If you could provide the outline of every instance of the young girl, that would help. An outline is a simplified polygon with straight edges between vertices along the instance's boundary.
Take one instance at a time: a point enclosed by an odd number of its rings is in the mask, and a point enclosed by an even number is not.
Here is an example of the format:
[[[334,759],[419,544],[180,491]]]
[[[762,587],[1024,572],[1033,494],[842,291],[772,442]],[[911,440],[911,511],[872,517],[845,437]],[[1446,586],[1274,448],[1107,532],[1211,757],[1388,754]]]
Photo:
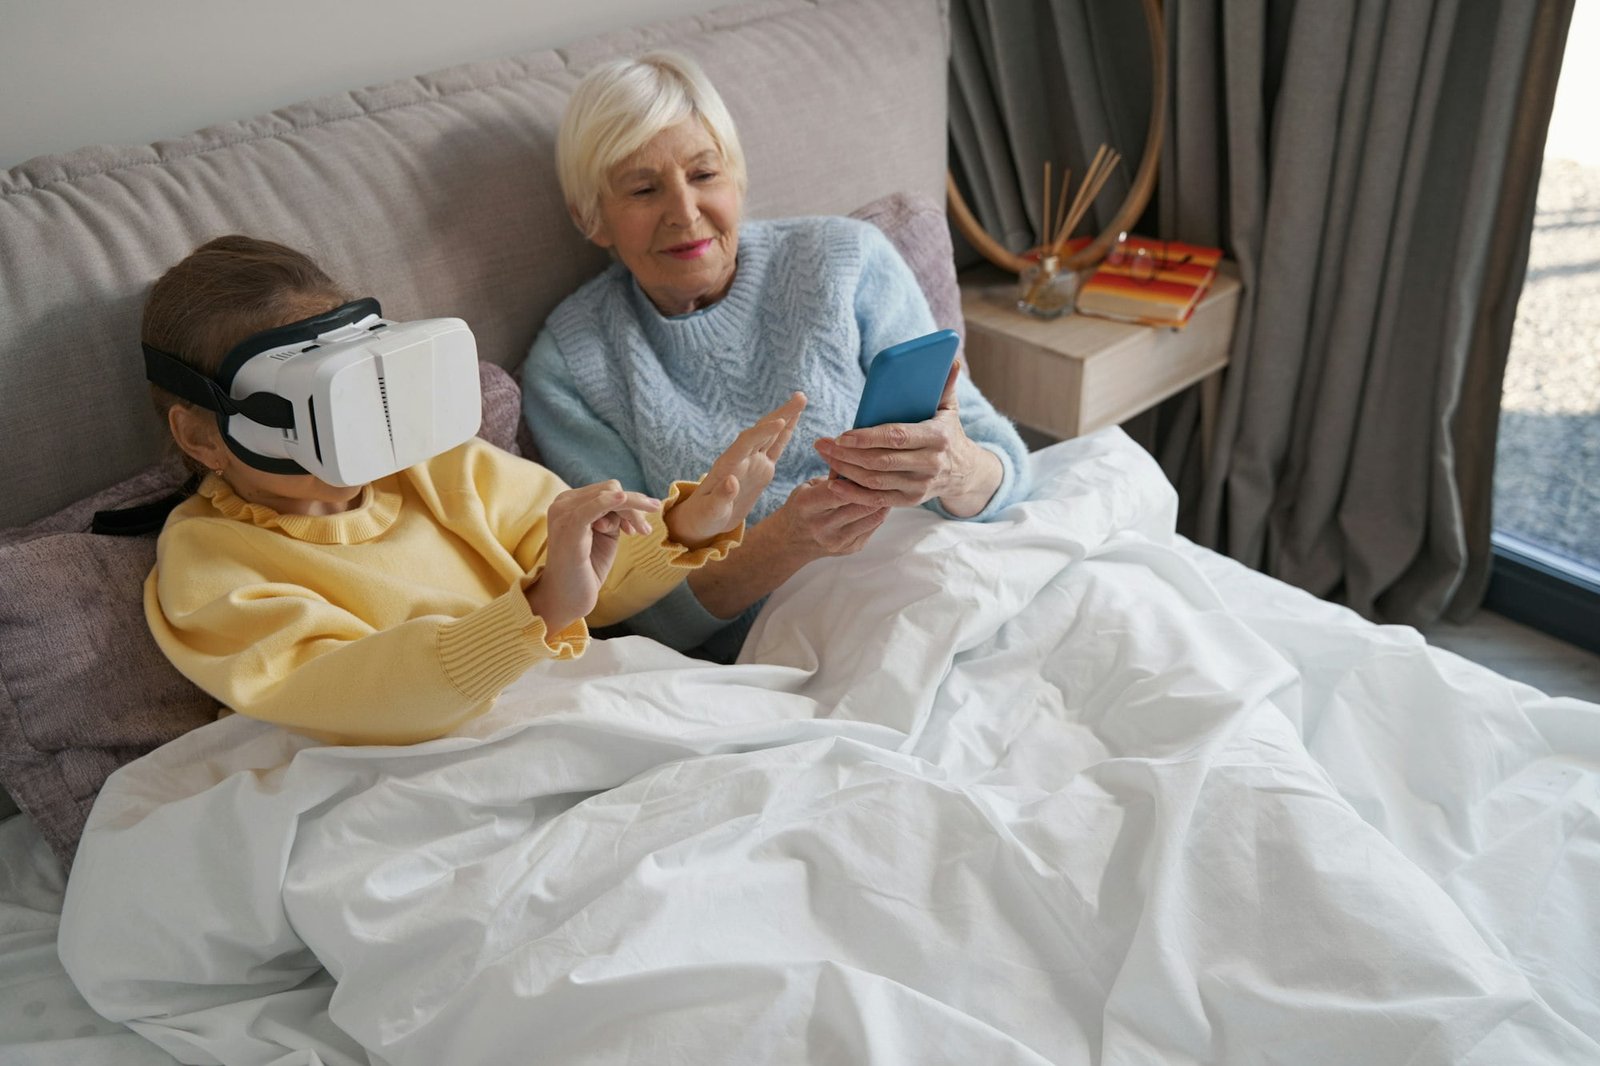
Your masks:
[[[542,659],[580,656],[589,641],[587,625],[619,621],[656,601],[705,562],[721,558],[742,539],[744,516],[768,483],[805,402],[800,394],[741,434],[700,485],[678,482],[663,502],[607,482],[569,489],[551,472],[476,439],[369,484],[345,488],[306,474],[270,473],[242,460],[223,438],[217,414],[151,386],[173,439],[204,480],[166,521],[145,591],[146,616],[159,646],[183,674],[233,710],[337,743],[409,743],[437,737],[486,709],[505,685]],[[279,244],[232,235],[203,245],[157,280],[144,308],[142,341],[211,378],[227,354],[248,337],[337,309],[350,299],[309,257]]]

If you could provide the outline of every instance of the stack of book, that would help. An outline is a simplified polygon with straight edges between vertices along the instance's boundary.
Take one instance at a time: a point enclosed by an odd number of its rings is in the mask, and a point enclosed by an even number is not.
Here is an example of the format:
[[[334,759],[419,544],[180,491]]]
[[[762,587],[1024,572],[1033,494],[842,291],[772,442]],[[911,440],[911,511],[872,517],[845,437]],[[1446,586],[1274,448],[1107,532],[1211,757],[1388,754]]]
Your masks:
[[[1112,252],[1083,283],[1077,296],[1076,309],[1079,313],[1154,326],[1181,328],[1186,324],[1213,281],[1222,254],[1220,249],[1131,236],[1115,245]]]

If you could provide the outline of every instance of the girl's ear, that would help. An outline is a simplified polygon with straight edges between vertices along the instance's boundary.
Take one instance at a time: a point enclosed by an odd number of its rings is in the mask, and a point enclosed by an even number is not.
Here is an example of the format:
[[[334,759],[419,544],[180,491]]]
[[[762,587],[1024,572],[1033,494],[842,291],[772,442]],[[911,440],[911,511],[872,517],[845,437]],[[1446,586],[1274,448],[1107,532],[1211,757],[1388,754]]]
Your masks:
[[[169,429],[179,448],[207,469],[215,471],[224,468],[229,454],[212,413],[175,402],[167,411]]]

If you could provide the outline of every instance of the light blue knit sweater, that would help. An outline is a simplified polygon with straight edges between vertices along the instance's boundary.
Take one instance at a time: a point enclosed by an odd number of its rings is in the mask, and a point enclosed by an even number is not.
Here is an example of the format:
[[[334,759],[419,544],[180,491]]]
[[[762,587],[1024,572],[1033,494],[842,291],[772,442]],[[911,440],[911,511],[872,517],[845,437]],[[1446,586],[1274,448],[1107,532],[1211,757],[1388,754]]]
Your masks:
[[[627,488],[663,496],[674,479],[700,477],[741,430],[800,390],[809,401],[797,433],[779,462],[776,476],[751,513],[752,524],[775,511],[799,483],[828,471],[810,442],[849,429],[872,356],[884,348],[936,329],[914,274],[882,233],[870,224],[840,217],[745,222],[740,230],[736,276],[726,297],[711,307],[684,316],[662,316],[621,263],[616,263],[564,301],[548,319],[521,371],[524,412],[544,463],[573,486],[617,477]],[[704,611],[686,585],[630,622],[631,629],[684,651],[708,642],[718,658],[732,658],[756,610],[729,624]],[[1005,473],[1001,485],[977,521],[991,517],[1025,493],[1026,449],[1013,427],[963,375],[958,392],[962,424],[969,437],[998,456]]]

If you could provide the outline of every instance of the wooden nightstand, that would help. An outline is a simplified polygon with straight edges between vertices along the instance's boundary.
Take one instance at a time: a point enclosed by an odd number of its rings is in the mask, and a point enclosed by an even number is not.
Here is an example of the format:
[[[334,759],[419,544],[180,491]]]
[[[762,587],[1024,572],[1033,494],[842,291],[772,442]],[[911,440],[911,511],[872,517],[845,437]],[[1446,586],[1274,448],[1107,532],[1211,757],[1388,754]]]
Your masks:
[[[1201,382],[1202,462],[1208,462],[1222,372],[1227,364],[1240,287],[1233,265],[1225,262],[1185,329],[1177,330],[1141,326],[1076,314],[1052,320],[1038,319],[1016,310],[1017,280],[997,273],[978,272],[961,282],[962,308],[966,324],[966,352],[973,380],[996,407],[1024,426],[1065,440],[1125,421],[1196,382]]]

